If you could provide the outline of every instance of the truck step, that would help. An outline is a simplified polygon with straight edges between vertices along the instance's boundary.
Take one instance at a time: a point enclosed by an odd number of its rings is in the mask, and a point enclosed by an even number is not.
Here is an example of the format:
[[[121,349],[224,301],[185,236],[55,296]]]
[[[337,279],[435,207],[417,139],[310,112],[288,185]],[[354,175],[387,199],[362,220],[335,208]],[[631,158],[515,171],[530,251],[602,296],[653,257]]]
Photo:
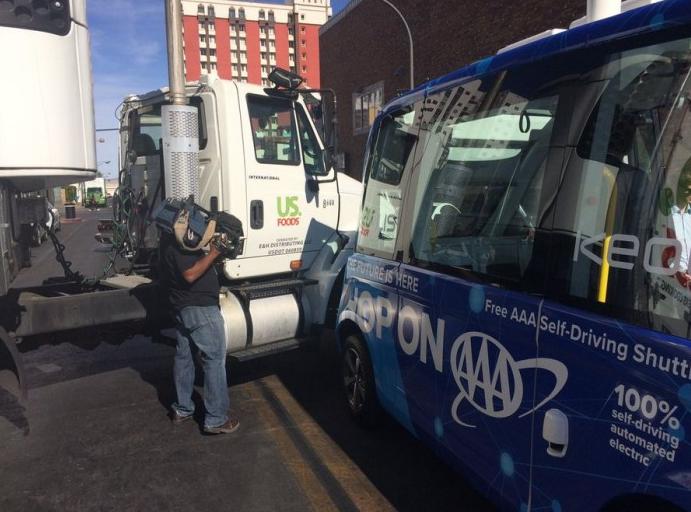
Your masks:
[[[231,285],[227,287],[228,290],[237,294],[246,300],[265,298],[288,294],[296,291],[300,291],[306,286],[317,284],[317,280],[300,279],[291,278],[260,283],[252,283],[237,285]]]
[[[240,362],[243,362],[273,354],[276,354],[297,349],[309,341],[309,338],[293,338],[285,340],[271,343],[255,347],[251,347],[231,354],[228,356],[235,359]]]

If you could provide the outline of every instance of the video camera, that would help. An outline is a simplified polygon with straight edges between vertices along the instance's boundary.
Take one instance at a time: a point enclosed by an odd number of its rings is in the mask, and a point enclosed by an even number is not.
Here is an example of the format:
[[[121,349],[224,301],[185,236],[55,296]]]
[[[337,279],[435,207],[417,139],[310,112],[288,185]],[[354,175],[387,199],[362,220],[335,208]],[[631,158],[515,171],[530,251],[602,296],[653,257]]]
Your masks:
[[[243,252],[244,234],[241,221],[234,216],[224,212],[210,212],[195,203],[191,197],[186,200],[170,199],[164,200],[154,213],[153,217],[156,224],[162,231],[174,236],[182,249],[189,252],[197,251],[211,243],[227,258],[233,259]]]

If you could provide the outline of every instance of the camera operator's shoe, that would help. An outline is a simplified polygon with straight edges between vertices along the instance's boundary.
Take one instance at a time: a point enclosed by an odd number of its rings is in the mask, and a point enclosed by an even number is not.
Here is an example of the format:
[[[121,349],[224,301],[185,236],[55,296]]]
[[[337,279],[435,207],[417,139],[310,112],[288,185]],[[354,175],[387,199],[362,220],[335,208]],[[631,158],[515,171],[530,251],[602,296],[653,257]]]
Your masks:
[[[184,416],[179,414],[176,410],[172,410],[171,414],[170,415],[171,420],[174,425],[179,425],[193,418],[193,414],[191,414]]]
[[[219,426],[215,427],[204,427],[204,432],[210,434],[218,434],[231,433],[239,428],[239,420],[233,418],[229,418],[225,423]]]

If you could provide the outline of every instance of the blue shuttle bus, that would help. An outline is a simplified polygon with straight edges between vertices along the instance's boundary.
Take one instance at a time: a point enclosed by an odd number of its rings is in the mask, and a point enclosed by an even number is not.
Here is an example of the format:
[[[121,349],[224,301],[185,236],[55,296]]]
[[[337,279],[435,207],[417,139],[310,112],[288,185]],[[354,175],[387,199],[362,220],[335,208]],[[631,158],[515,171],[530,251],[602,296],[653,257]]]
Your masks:
[[[466,475],[502,509],[558,511],[691,511],[691,206],[691,0],[666,0],[510,49],[418,87],[387,105],[374,123],[367,144],[365,187],[357,250],[347,266],[337,328],[342,357],[343,383],[352,415],[364,423],[374,422],[381,408]]]

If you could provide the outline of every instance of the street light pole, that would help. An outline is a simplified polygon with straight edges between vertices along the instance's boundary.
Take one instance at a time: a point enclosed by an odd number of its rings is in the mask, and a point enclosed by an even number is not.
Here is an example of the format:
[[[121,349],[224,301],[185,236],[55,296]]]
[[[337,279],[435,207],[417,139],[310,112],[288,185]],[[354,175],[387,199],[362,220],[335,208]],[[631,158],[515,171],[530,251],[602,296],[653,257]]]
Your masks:
[[[414,54],[412,33],[408,24],[404,17],[398,8],[388,0],[381,0],[395,11],[402,21],[406,29],[408,35],[409,41],[410,65],[409,63],[410,71],[410,89],[413,89],[415,84],[414,79]]]

